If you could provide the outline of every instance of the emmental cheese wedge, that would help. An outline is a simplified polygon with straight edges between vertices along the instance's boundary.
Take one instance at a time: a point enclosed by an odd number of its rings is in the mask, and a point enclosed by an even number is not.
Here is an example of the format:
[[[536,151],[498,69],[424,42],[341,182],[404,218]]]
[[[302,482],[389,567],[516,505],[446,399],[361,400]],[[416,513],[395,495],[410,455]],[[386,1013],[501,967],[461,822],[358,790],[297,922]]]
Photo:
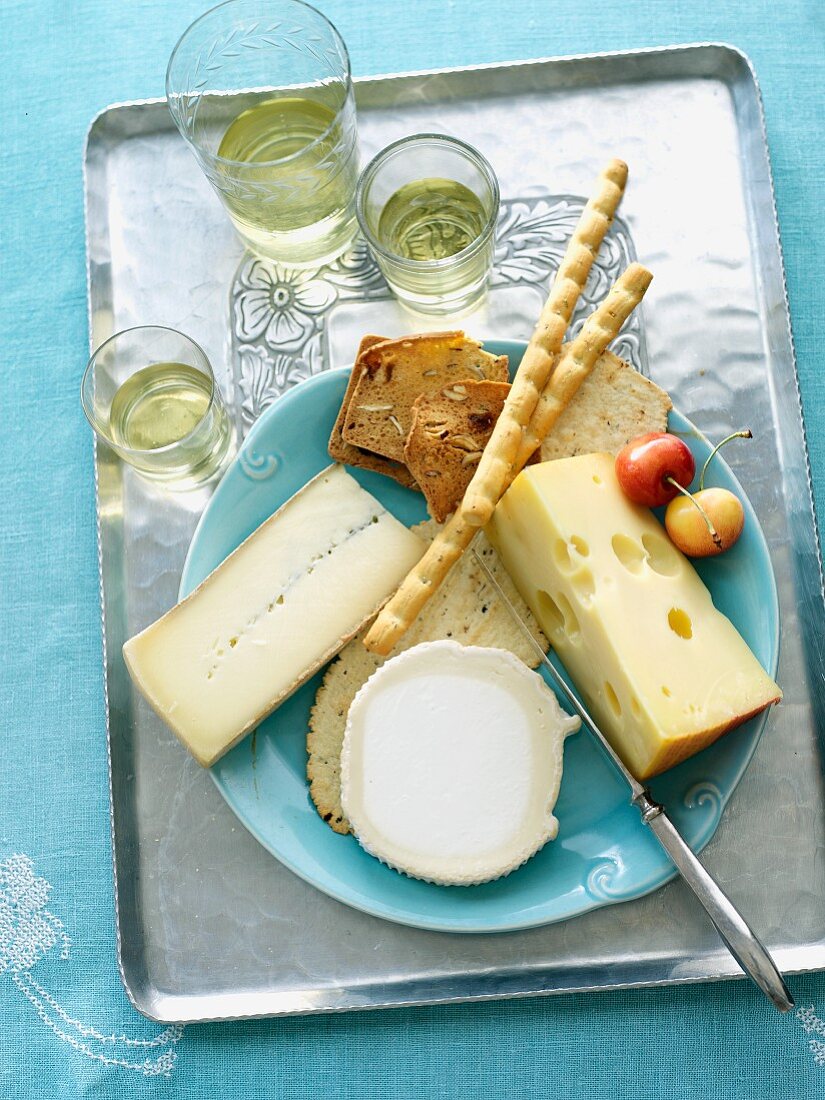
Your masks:
[[[141,693],[202,765],[211,765],[343,647],[376,612],[424,550],[423,542],[390,514],[339,465],[326,468],[245,540],[191,595],[123,646],[123,652],[130,674]]]
[[[611,454],[591,454],[539,464],[522,472],[499,503],[487,532],[526,603],[530,606],[606,736],[634,775],[642,780],[671,767],[781,698],[781,691],[766,673],[730,621],[714,607],[710,594],[687,558],[674,547],[651,512],[628,501],[618,485]]]

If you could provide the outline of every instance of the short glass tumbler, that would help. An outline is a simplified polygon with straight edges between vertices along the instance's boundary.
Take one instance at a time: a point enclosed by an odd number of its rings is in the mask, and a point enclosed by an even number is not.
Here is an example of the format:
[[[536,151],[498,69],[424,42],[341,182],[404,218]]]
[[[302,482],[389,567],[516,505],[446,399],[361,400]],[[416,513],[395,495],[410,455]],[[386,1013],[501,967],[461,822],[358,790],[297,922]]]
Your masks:
[[[354,200],[358,166],[355,104],[347,49],[335,28],[321,13],[299,0],[228,0],[199,17],[182,36],[170,57],[166,80],[167,100],[173,119],[223,203],[240,237],[252,252],[293,266],[308,267],[333,259],[348,247],[356,231]]]
[[[143,326],[121,331],[104,342],[90,358],[82,380],[81,399],[85,415],[98,436],[124,460],[144,476],[179,490],[198,486],[223,470],[235,452],[235,434],[208,359],[200,347],[183,334],[165,327]]]
[[[383,274],[399,301],[415,313],[438,315],[466,313],[480,304],[486,292],[493,260],[500,194],[497,179],[488,161],[474,148],[455,138],[433,134],[418,134],[400,140],[383,149],[364,170],[358,184],[356,207],[359,226]]]

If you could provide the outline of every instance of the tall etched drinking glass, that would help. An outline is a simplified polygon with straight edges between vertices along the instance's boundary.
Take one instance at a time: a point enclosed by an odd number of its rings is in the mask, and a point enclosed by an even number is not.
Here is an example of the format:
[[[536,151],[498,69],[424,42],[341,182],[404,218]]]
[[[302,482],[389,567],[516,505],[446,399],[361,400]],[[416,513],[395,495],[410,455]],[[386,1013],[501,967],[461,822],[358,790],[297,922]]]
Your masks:
[[[170,58],[166,81],[168,103],[174,121],[222,201],[245,246],[259,255],[295,266],[312,266],[334,258],[347,248],[356,230],[354,200],[358,166],[355,107],[347,49],[335,28],[320,12],[299,0],[227,0],[198,18],[181,37]]]

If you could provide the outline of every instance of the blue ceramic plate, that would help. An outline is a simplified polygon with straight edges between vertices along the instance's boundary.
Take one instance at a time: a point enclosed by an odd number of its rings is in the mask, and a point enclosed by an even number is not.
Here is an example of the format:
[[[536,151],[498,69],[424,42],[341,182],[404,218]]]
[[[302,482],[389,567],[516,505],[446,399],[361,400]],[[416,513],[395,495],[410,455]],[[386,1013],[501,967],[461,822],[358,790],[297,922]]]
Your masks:
[[[562,920],[606,904],[640,897],[674,877],[675,871],[628,801],[627,789],[585,731],[567,740],[563,780],[556,812],[561,825],[558,838],[512,875],[489,884],[471,887],[441,887],[406,878],[365,853],[353,837],[334,834],[317,815],[307,792],[305,739],[310,708],[321,678],[319,673],[211,770],[215,783],[239,819],[268,850],[299,876],[340,901],[375,915],[412,926],[446,931],[485,932],[519,929]],[[217,489],[195,533],[184,568],[180,596],[186,595],[265,519],[329,462],[325,446],[345,389],[347,371],[333,371],[311,378],[287,393],[263,415],[250,432],[239,455]],[[727,554],[697,566],[717,605],[736,625],[764,667],[775,676],[778,654],[778,603],[768,550],[758,522],[738,483],[722,460],[713,461],[709,483],[728,486],[745,500],[746,520],[743,536]],[[725,805],[745,770],[767,718],[762,714],[651,784],[694,850],[700,850],[713,835]],[[426,518],[422,497],[379,475],[353,470],[360,483],[407,525]],[[689,442],[699,467],[709,452],[709,444],[682,416],[672,412],[669,426]],[[508,353],[512,368],[520,362],[524,344],[489,343],[494,353]]]

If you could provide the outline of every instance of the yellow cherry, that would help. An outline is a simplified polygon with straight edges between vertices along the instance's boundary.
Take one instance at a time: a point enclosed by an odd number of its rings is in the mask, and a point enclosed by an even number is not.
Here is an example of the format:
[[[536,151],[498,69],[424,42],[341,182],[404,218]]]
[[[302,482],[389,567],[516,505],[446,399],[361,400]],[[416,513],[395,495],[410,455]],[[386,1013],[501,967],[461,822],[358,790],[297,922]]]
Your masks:
[[[740,499],[727,489],[715,487],[701,490],[690,497],[681,495],[669,503],[665,515],[665,527],[672,541],[682,552],[691,557],[707,557],[717,555],[726,550],[736,542],[744,526],[744,509]]]

